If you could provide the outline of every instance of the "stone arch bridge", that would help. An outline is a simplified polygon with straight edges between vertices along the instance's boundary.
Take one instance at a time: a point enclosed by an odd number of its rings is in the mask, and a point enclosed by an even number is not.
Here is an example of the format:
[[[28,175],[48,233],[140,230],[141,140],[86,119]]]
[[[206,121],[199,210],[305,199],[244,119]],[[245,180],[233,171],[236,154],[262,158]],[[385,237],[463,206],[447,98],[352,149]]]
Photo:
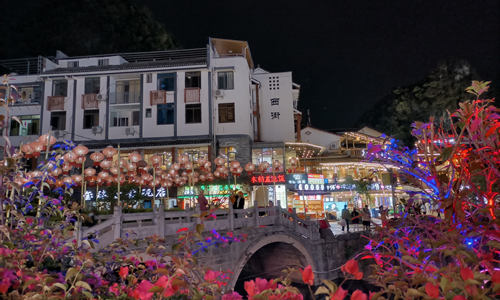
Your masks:
[[[233,232],[233,236],[246,235],[245,241],[233,243],[223,247],[207,247],[205,251],[198,252],[199,262],[216,270],[231,270],[232,274],[228,289],[241,288],[244,280],[249,280],[255,277],[274,278],[284,275],[280,272],[288,267],[304,267],[311,264],[317,284],[323,279],[334,279],[340,276],[339,266],[361,249],[366,242],[357,232],[335,236],[329,231],[321,235],[317,221],[300,219],[295,213],[276,207],[260,208],[256,207],[240,210],[226,209],[213,211],[216,218],[204,221],[204,231],[208,234],[214,230],[219,233]],[[98,247],[105,247],[117,239],[126,237],[140,239],[155,235],[165,238],[168,247],[174,243],[178,235],[177,231],[182,228],[194,229],[200,222],[199,211],[165,211],[161,206],[152,212],[122,214],[120,209],[116,208],[113,215],[99,216],[97,225],[82,230],[79,240],[93,234],[99,241]],[[301,279],[297,276],[291,280],[301,283]]]

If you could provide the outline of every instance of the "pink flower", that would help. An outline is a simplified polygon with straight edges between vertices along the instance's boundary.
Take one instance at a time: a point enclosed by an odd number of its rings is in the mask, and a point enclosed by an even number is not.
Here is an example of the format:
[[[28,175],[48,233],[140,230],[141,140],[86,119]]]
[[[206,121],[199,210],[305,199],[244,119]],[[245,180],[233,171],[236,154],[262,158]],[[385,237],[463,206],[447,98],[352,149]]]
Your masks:
[[[207,270],[204,276],[205,281],[210,282],[212,282],[216,280],[217,278],[217,273],[212,270]]]
[[[129,271],[128,267],[120,267],[119,276],[123,279],[125,279],[127,276]]]
[[[253,281],[248,281],[244,282],[244,288],[250,298],[256,294],[255,287],[255,282]]]
[[[241,300],[243,299],[241,295],[240,295],[236,292],[233,291],[232,293],[223,295],[222,298],[222,300]]]
[[[303,282],[309,285],[313,285],[314,283],[314,274],[310,265],[309,265],[301,271],[302,275]]]
[[[348,292],[348,291],[343,289],[340,287],[338,287],[338,288],[333,295],[330,295],[331,299],[334,300],[343,300],[347,294]]]
[[[367,295],[361,291],[359,290],[355,290],[357,291],[354,291],[351,297],[351,300],[367,300]]]
[[[429,282],[425,284],[425,290],[428,296],[432,297],[433,298],[438,298],[439,296],[439,288],[438,286],[433,284]]]
[[[467,279],[472,279],[474,278],[474,274],[472,270],[468,268],[461,268],[460,273],[461,276],[464,281],[469,280]]]
[[[114,295],[118,297],[120,294],[119,287],[117,283],[114,283],[113,285],[109,287],[109,292],[114,294]]]
[[[466,297],[465,297],[461,295],[459,295],[455,296],[452,300],[467,300]]]
[[[135,298],[136,299],[145,300],[149,300],[153,297],[153,293],[148,291],[153,287],[153,284],[151,283],[147,280],[142,280],[141,282],[132,293],[131,296]]]
[[[11,284],[10,280],[9,280],[5,278],[0,282],[0,293],[1,293],[5,294],[8,290]]]

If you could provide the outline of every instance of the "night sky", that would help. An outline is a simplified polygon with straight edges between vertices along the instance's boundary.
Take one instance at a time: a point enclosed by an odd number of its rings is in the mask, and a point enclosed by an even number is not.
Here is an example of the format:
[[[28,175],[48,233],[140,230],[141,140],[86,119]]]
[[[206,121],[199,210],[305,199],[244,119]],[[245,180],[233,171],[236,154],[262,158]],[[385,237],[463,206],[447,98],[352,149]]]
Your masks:
[[[366,1],[351,0],[339,1],[233,1],[222,0],[204,1],[180,0],[146,0],[141,2],[150,7],[156,17],[184,48],[205,47],[209,36],[214,37],[244,40],[249,42],[255,63],[270,71],[293,71],[293,81],[301,85],[301,111],[310,108],[312,125],[324,129],[336,129],[354,127],[362,113],[375,104],[377,100],[389,94],[393,88],[419,82],[440,61],[447,59],[464,59],[471,63],[483,80],[493,80],[497,96],[500,89],[500,1],[461,0],[391,1],[374,0]]]

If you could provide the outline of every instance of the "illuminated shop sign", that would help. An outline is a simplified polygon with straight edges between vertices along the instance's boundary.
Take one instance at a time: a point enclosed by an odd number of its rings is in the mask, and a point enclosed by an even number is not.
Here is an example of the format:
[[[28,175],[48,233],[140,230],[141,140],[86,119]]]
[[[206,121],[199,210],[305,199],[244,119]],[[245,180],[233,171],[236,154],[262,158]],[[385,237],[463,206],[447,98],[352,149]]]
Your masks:
[[[324,184],[325,182],[324,175],[320,174],[307,174],[307,179],[309,184]]]
[[[279,174],[275,175],[255,175],[250,178],[251,183],[254,184],[270,184],[281,183],[285,183],[285,175],[283,174]]]
[[[308,183],[308,179],[307,174],[287,174],[286,177],[286,183],[291,185],[300,184],[304,184]]]
[[[95,200],[95,191],[93,190],[86,190],[86,191],[84,195],[84,199],[87,201],[91,201]],[[153,198],[153,189],[149,188],[142,188],[141,195],[146,198]],[[156,198],[161,198],[166,197],[166,189],[162,187],[160,187],[156,189]],[[108,194],[106,190],[103,189],[98,191],[97,200],[102,200],[108,197]],[[131,199],[135,197],[138,192],[138,190],[132,189],[125,195],[130,199]],[[120,191],[120,195],[124,195],[124,193]],[[117,197],[115,194],[114,198],[117,199]]]
[[[323,184],[299,184],[297,185],[296,186],[296,190],[301,191],[325,191],[325,185]]]

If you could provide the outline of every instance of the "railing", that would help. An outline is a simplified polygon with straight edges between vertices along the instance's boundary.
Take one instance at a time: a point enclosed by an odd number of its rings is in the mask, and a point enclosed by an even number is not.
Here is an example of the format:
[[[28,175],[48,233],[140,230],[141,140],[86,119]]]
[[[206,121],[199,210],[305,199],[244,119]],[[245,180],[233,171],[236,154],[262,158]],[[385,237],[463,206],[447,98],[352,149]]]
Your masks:
[[[98,94],[94,94],[96,93],[92,94],[83,94],[82,97],[82,101],[81,105],[82,109],[98,109],[99,105],[98,99]]]
[[[186,103],[199,103],[200,101],[200,89],[199,87],[195,87],[193,88],[185,88],[184,93],[185,104]]]
[[[99,239],[99,246],[103,247],[117,239],[125,236],[138,239],[153,235],[164,236],[175,236],[180,228],[193,228],[201,222],[198,209],[186,211],[166,211],[162,207],[152,212],[123,214],[119,208],[115,208],[113,215],[97,217],[99,224],[83,230],[80,239],[90,238],[90,237]],[[231,208],[212,211],[211,216],[203,221],[205,231],[218,230],[216,231],[234,230],[253,227],[269,227],[274,226],[287,229],[291,232],[307,239],[320,239],[318,221],[312,220],[304,220],[298,217],[295,212],[289,212],[279,207],[261,207],[255,206],[247,209],[234,210]]]
[[[47,110],[49,111],[58,110],[64,110],[64,103],[65,97],[63,96],[48,96],[47,106]]]
[[[128,92],[110,93],[109,96],[110,104],[133,104],[140,103],[140,99],[141,99],[139,90],[135,92]]]

